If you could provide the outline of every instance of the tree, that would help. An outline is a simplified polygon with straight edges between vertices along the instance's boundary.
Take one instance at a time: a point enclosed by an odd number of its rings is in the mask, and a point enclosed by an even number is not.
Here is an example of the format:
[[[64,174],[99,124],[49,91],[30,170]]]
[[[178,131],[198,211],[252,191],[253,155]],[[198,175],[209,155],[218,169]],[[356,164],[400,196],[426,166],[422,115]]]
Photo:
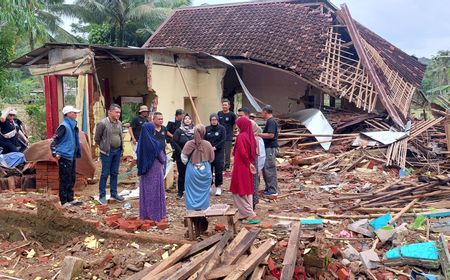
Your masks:
[[[437,88],[441,88],[450,85],[450,50],[443,50],[439,51],[437,55],[432,57],[427,66],[423,82],[423,87],[425,91],[429,91]]]
[[[90,43],[103,43],[107,42],[108,44],[121,47],[131,45],[138,46],[142,45],[145,41],[163,21],[170,13],[175,8],[190,5],[191,0],[75,0],[74,4],[69,4],[63,5],[64,14],[80,19],[82,23],[89,25]],[[78,28],[83,29],[83,27],[78,26]]]

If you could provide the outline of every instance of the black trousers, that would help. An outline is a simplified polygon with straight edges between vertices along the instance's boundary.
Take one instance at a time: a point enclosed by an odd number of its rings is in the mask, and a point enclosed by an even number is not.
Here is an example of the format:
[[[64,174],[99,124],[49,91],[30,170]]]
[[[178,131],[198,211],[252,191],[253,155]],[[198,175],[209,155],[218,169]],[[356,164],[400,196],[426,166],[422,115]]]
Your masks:
[[[73,189],[76,179],[76,160],[70,160],[63,158],[59,158],[59,175],[60,179],[59,194],[61,205],[74,200],[74,194]]]
[[[176,162],[178,174],[177,184],[178,188],[178,195],[181,196],[182,196],[185,190],[185,181],[186,165],[182,162],[180,157],[176,156]]]
[[[1,153],[5,154],[13,152],[17,152],[19,151],[19,147],[16,146],[14,142],[8,139],[0,138],[0,147],[3,148],[3,152]]]
[[[221,150],[216,150],[215,153],[215,158],[213,162],[211,164],[211,172],[213,172],[215,176],[212,182],[213,184],[214,182],[216,187],[221,186],[223,183],[223,178],[224,158],[224,152],[221,148]]]

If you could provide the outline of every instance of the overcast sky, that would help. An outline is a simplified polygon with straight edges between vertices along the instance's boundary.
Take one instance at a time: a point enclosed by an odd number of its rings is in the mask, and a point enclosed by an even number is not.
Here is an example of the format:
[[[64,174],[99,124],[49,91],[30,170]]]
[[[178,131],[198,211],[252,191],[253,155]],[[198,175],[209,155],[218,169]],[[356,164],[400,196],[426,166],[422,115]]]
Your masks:
[[[347,3],[353,18],[407,53],[412,55],[413,54],[419,57],[430,57],[436,54],[438,50],[450,49],[450,0],[331,0],[331,2],[337,6],[343,3]],[[243,0],[193,0],[193,5],[210,4],[220,4],[238,2],[243,2]],[[70,25],[70,20],[66,20],[66,26]],[[73,0],[66,0],[66,2],[73,2]],[[70,31],[70,26],[66,28]]]

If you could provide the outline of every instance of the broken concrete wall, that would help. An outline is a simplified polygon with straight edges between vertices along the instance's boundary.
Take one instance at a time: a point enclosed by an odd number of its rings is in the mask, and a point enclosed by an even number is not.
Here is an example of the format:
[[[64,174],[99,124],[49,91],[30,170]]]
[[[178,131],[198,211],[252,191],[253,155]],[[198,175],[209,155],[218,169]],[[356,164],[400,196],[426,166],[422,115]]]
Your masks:
[[[180,68],[183,74],[188,88],[193,98],[199,114],[202,123],[209,124],[209,113],[216,112],[221,109],[220,102],[222,95],[222,87],[221,83],[226,71],[226,68],[197,69],[189,68]],[[158,110],[166,116],[166,120],[170,119],[174,114],[176,109],[181,108],[185,109],[189,114],[193,115],[193,110],[180,74],[178,68],[170,65],[159,65],[155,62],[152,67],[152,86],[158,98]]]

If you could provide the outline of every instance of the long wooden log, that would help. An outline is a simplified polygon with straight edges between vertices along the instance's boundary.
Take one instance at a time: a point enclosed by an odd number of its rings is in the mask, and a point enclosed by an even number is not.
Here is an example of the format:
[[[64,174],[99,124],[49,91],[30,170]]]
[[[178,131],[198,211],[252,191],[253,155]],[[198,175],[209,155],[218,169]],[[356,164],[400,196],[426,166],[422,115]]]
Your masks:
[[[242,239],[237,245],[233,251],[227,252],[223,256],[222,260],[223,258],[222,264],[225,265],[230,265],[236,263],[236,262],[246,251],[250,249],[251,246],[261,230],[261,229],[257,228],[249,231]]]

